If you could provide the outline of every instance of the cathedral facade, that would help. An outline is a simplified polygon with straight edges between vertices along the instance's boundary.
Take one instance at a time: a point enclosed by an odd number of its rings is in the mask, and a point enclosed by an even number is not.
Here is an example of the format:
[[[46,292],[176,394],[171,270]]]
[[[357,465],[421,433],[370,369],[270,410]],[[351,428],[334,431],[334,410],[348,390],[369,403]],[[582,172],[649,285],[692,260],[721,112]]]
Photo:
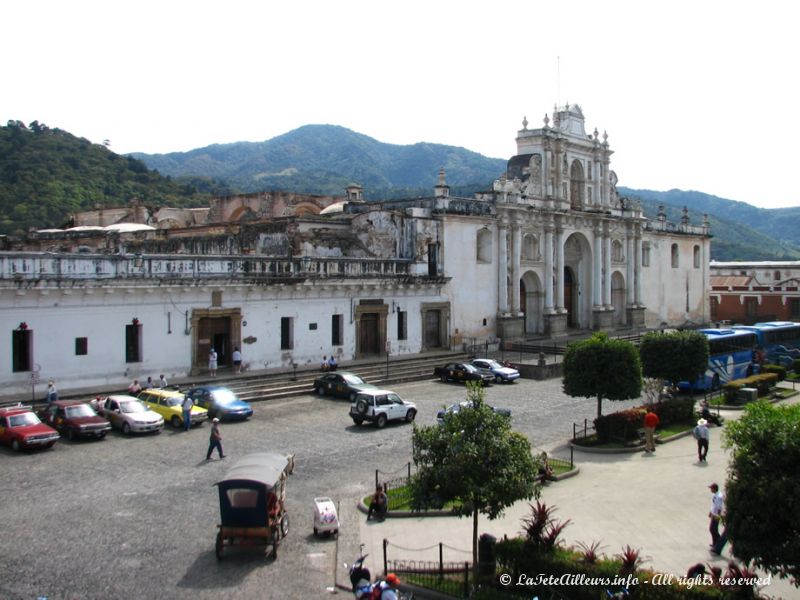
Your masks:
[[[250,369],[283,369],[318,364],[323,355],[335,355],[340,362],[359,357],[407,354],[502,341],[560,337],[574,332],[698,325],[708,322],[710,232],[707,225],[645,218],[639,205],[618,196],[607,136],[585,132],[582,110],[574,104],[555,111],[537,130],[524,125],[517,135],[517,153],[490,189],[471,198],[451,197],[443,170],[430,197],[367,203],[355,184],[340,198],[284,193],[263,193],[214,200],[208,211],[143,211],[142,207],[75,216],[80,226],[67,230],[44,230],[21,240],[7,240],[0,257],[0,327],[10,343],[0,346],[0,380],[8,394],[24,399],[50,378],[63,389],[93,385],[124,386],[130,381],[164,373],[169,377],[204,372],[211,347],[218,353],[220,367],[229,366],[234,348],[240,348]]]

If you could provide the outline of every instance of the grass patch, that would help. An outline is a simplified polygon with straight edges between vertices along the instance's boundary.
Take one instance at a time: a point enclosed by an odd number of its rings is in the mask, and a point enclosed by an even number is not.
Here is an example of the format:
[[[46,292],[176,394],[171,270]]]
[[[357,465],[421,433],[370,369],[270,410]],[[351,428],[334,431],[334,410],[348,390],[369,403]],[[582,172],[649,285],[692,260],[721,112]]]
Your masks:
[[[684,422],[675,422],[660,428],[657,430],[657,434],[664,438],[668,437],[691,430],[695,427],[696,423],[695,421],[686,421]]]
[[[387,493],[388,505],[389,510],[412,511],[411,505],[410,490],[407,486],[399,486],[394,488],[390,488]],[[429,509],[432,510],[442,510],[447,511],[458,505],[453,502],[448,502],[440,509]],[[371,493],[363,498],[363,503],[368,507],[374,494]],[[427,512],[423,510],[422,512]]]

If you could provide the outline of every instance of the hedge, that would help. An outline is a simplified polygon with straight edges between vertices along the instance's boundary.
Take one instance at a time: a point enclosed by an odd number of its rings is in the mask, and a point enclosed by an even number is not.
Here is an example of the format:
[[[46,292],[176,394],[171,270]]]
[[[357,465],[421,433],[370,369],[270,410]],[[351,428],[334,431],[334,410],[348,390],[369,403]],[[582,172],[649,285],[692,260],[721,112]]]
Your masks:
[[[744,378],[730,381],[723,386],[723,392],[727,401],[732,404],[736,403],[739,397],[738,391],[742,388],[757,388],[759,396],[764,396],[769,394],[770,390],[778,381],[778,374],[774,373],[761,373]]]

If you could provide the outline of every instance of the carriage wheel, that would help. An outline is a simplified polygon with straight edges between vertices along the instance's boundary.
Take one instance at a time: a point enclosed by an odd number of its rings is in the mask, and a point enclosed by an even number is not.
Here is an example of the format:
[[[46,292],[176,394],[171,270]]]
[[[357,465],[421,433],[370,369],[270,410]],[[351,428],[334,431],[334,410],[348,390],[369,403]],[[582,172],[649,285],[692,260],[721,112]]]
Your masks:
[[[288,514],[284,514],[280,521],[280,529],[281,537],[285,537],[288,535],[290,523]]]
[[[217,560],[221,562],[223,554],[224,541],[221,532],[218,532],[216,537],[215,552]]]

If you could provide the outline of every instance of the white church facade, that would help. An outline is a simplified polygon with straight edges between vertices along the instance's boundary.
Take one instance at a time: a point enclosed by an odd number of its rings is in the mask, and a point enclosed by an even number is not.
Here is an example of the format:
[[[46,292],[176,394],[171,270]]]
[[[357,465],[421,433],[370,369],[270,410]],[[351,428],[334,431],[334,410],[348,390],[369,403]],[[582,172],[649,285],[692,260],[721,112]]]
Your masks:
[[[7,344],[0,344],[0,382],[8,394],[30,395],[32,379],[56,379],[61,389],[94,385],[124,386],[133,379],[166,374],[167,378],[204,371],[210,348],[217,350],[221,366],[229,365],[234,348],[240,348],[251,370],[316,365],[324,355],[336,355],[340,362],[366,356],[410,354],[474,343],[560,337],[572,332],[706,324],[708,319],[710,233],[707,226],[645,218],[639,205],[618,197],[607,136],[585,134],[582,110],[574,105],[558,110],[537,130],[524,125],[517,135],[517,153],[491,189],[472,198],[451,197],[442,171],[432,197],[366,203],[355,185],[343,199],[271,192],[216,200],[208,212],[169,210],[162,219],[139,208],[92,216],[94,225],[62,231],[44,230],[21,240],[6,240],[0,255],[0,331],[6,331]]]

